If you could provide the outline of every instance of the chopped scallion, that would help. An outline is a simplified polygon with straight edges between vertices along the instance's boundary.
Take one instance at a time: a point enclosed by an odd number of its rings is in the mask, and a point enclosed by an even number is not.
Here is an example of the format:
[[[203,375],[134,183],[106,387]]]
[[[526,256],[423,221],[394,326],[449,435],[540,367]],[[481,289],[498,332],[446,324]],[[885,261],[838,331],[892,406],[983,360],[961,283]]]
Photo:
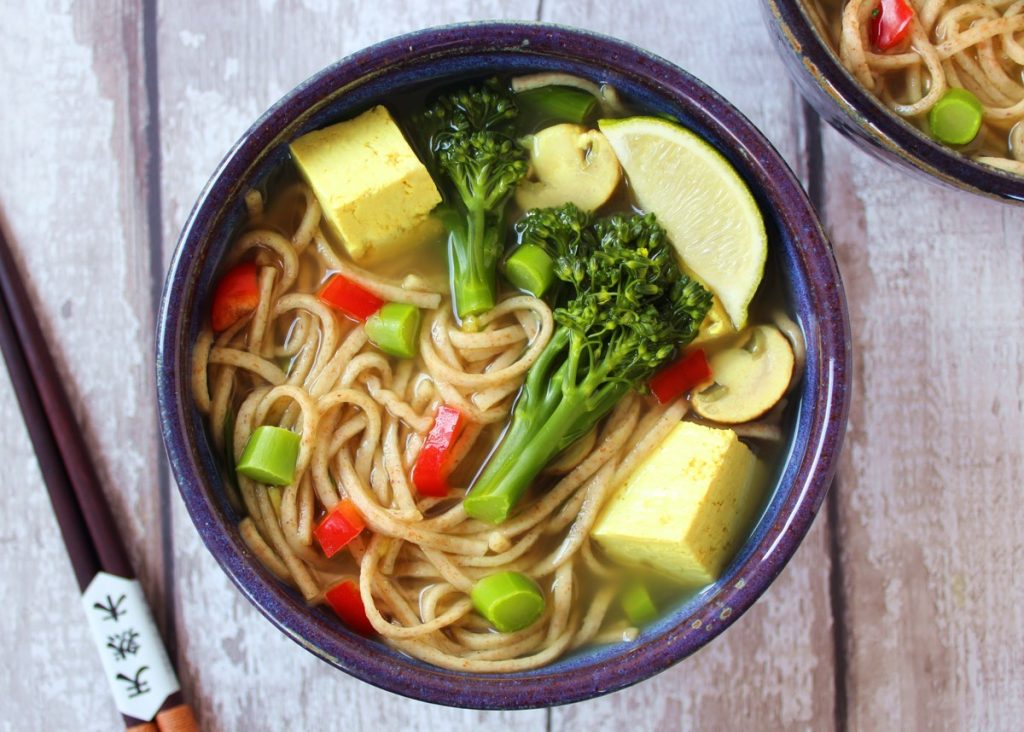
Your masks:
[[[414,358],[417,354],[421,317],[421,311],[411,304],[391,302],[386,304],[367,319],[364,326],[368,339],[383,352],[402,358]]]
[[[293,481],[300,445],[300,437],[297,433],[278,427],[264,425],[255,430],[248,441],[236,468],[237,472],[257,482],[268,485],[288,485]]]
[[[524,244],[516,249],[507,259],[505,265],[505,273],[508,279],[515,287],[539,298],[547,291],[554,279],[554,263],[549,254],[541,247],[534,244]]]
[[[519,109],[520,119],[524,129],[533,129],[547,124],[565,122],[581,124],[587,121],[595,111],[598,100],[591,94],[583,90],[566,86],[550,85],[531,89],[516,94],[515,101]]]
[[[941,142],[951,145],[964,145],[974,140],[980,129],[983,116],[983,107],[978,98],[969,91],[959,88],[951,88],[938,100],[929,112],[928,119],[932,135]]]
[[[475,584],[471,592],[471,599],[476,610],[488,620],[500,632],[513,632],[528,627],[544,613],[545,601],[541,590],[533,580],[519,572],[505,571],[484,577]]]
[[[625,587],[620,596],[620,603],[630,623],[639,627],[647,624],[657,617],[657,609],[645,585],[639,581],[631,581]]]

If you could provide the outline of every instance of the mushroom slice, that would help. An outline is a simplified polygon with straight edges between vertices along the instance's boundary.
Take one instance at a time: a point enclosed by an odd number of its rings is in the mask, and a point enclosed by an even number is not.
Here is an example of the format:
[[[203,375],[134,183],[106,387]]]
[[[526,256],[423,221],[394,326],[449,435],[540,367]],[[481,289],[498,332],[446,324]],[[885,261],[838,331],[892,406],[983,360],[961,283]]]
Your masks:
[[[789,342],[776,327],[766,325],[752,327],[742,345],[720,351],[711,357],[710,362],[714,381],[710,386],[693,394],[691,400],[693,408],[700,416],[719,423],[734,424],[746,422],[759,417],[772,408],[787,391],[794,368],[794,355]]]
[[[621,170],[613,149],[601,132],[573,124],[558,124],[542,130],[530,138],[530,173],[516,190],[516,202],[524,210],[553,207],[570,202],[587,211],[593,211],[607,201],[617,188],[621,179]]]

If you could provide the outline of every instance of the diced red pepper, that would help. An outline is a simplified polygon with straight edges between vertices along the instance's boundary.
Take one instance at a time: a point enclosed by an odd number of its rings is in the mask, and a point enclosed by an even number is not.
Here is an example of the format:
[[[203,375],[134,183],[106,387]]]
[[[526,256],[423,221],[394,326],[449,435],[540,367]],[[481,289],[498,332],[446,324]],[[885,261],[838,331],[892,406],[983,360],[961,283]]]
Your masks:
[[[340,275],[334,275],[319,292],[319,299],[326,304],[359,321],[364,321],[379,310],[385,303],[384,301],[358,284]]]
[[[329,589],[325,594],[325,599],[337,615],[349,628],[363,635],[373,635],[375,631],[367,616],[358,585],[353,579],[347,579]]]
[[[227,271],[221,278],[214,292],[211,310],[211,326],[215,332],[224,331],[246,316],[255,311],[260,300],[257,265],[253,262],[243,262]]]
[[[880,6],[873,11],[869,29],[870,42],[879,51],[888,51],[900,45],[907,37],[910,31],[914,11],[905,0],[881,0]]]
[[[461,412],[447,405],[440,405],[436,411],[434,423],[429,432],[414,466],[412,476],[413,482],[420,494],[433,497],[443,497],[448,494],[450,487],[447,479],[453,469],[454,447],[465,427],[466,421]]]
[[[713,375],[705,353],[701,348],[685,354],[673,363],[654,374],[649,381],[649,386],[653,394],[660,404],[664,404],[672,401],[707,380]]]
[[[365,521],[351,500],[343,499],[329,512],[314,530],[314,535],[323,550],[326,557],[330,558],[352,541],[365,527]]]

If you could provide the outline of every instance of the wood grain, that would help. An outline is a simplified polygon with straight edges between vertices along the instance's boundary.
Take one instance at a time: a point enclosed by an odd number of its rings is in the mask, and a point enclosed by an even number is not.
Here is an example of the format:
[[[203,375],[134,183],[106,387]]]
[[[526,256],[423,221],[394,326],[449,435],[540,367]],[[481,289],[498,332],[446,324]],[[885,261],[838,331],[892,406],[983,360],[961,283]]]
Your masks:
[[[18,2],[0,7],[5,42],[0,46],[5,112],[0,118],[0,202],[27,280],[147,592],[159,603],[167,580],[173,588],[183,681],[207,730],[315,729],[344,709],[345,724],[373,729],[603,729],[627,722],[636,729],[831,729],[854,729],[1017,729],[1024,714],[1024,542],[1022,501],[1024,434],[1024,211],[932,187],[872,160],[830,130],[824,132],[824,211],[846,281],[855,338],[856,398],[833,512],[839,531],[833,538],[822,515],[792,563],[760,602],[720,639],[672,670],[610,697],[554,710],[500,714],[451,710],[399,698],[337,673],[276,632],[235,590],[205,550],[175,494],[170,552],[164,553],[159,485],[168,476],[155,428],[152,356],[153,290],[191,204],[224,152],[263,110],[303,78],[341,56],[402,31],[458,19],[535,16],[618,35],[661,54],[708,82],[750,116],[805,179],[807,137],[799,102],[770,47],[754,2],[621,3],[610,0],[441,0],[427,4],[396,0],[262,0],[230,6],[189,0],[151,5],[154,26],[146,26],[139,3]],[[0,496],[0,618],[6,631],[0,639],[0,730],[118,728],[88,637],[73,581],[6,375],[0,379]],[[147,166],[158,131],[162,166],[159,191],[148,191]],[[834,574],[828,551],[832,541],[840,548]],[[163,240],[161,252],[148,251],[152,233]],[[159,118],[147,116],[158,94]],[[834,626],[829,577],[837,604]]]
[[[866,156],[830,130],[824,136],[828,222],[846,280],[856,349],[856,394],[844,460],[839,509],[848,673],[845,685],[852,729],[1019,729],[1024,712],[1024,610],[1024,504],[1021,499],[1024,422],[1021,404],[1024,331],[1024,210],[920,183]]]
[[[552,730],[607,729],[614,720],[628,720],[639,729],[756,729],[760,730],[831,729],[834,719],[831,620],[828,585],[829,567],[827,530],[823,513],[790,565],[747,615],[715,642],[664,674],[621,693],[552,711]],[[643,4],[594,2],[546,4],[544,19],[581,26],[624,38],[662,55],[708,83],[743,111],[770,139],[796,171],[805,170],[801,106],[798,98],[768,41],[756,3],[675,3],[668,14],[652,11]]]
[[[6,2],[0,11],[5,40],[0,46],[0,68],[4,68],[4,114],[0,116],[0,194],[12,244],[82,426],[143,585],[159,605],[163,593],[159,498],[153,469],[163,461],[156,431],[152,362],[152,291],[145,198],[145,151],[141,134],[146,122],[141,85],[141,37],[138,10],[134,3],[106,3],[102,7],[82,8],[56,2]],[[99,659],[91,644],[72,575],[5,372],[0,379],[0,443],[4,448],[0,479],[5,488],[0,516],[0,575],[0,615],[4,622],[0,651],[5,661],[0,672],[0,729],[116,729],[120,722],[103,680]]]

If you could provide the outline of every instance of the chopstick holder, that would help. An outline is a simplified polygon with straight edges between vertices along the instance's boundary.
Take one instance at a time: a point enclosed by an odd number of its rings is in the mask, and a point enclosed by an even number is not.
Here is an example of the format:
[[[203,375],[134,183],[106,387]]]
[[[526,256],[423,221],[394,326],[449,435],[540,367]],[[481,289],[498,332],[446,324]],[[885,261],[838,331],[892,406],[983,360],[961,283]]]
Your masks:
[[[82,604],[117,708],[124,716],[142,720],[154,720],[169,697],[181,689],[138,581],[100,571],[96,574],[82,595]]]

